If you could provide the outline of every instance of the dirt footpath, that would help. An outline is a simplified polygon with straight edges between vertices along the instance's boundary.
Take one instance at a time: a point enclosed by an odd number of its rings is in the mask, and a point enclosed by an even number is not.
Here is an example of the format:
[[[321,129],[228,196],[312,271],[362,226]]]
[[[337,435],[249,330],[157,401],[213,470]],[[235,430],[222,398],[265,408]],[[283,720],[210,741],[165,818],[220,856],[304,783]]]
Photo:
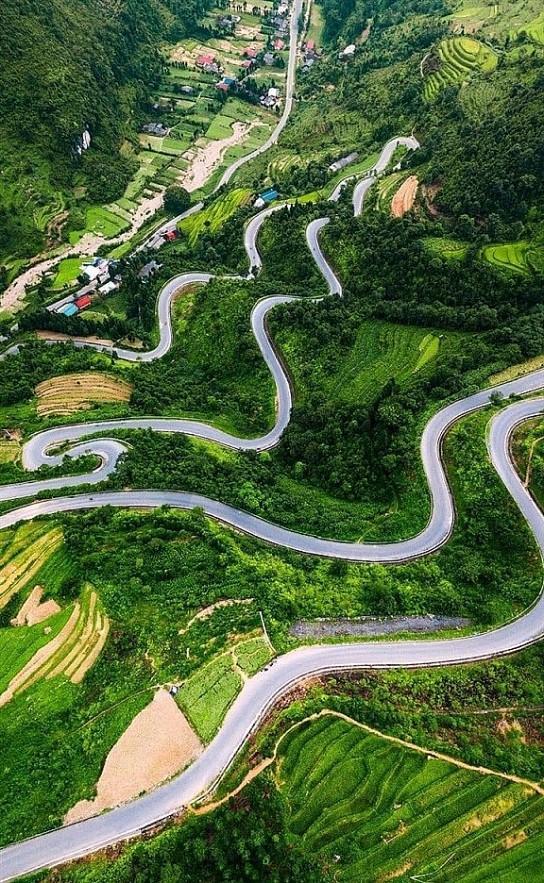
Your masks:
[[[64,819],[66,824],[84,819],[135,798],[144,791],[148,791],[172,776],[197,757],[203,750],[202,744],[170,694],[161,688],[156,693],[152,701],[137,715],[109,753],[96,787],[97,797],[93,800],[82,800],[69,810]]]

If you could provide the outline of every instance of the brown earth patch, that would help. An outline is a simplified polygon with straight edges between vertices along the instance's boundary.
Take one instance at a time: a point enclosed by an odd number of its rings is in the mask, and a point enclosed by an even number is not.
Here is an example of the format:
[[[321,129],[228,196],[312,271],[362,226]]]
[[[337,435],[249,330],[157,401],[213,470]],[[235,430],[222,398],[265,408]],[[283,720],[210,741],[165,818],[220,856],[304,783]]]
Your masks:
[[[391,213],[394,218],[401,218],[407,212],[411,210],[414,204],[419,184],[417,176],[410,176],[403,182],[393,197],[391,204]]]
[[[527,839],[527,833],[523,830],[521,830],[506,838],[503,842],[503,846],[505,850],[510,849],[518,845],[523,842]]]
[[[67,814],[64,820],[66,824],[96,815],[104,810],[133,799],[143,792],[151,789],[172,776],[198,756],[203,750],[202,744],[170,694],[161,688],[156,693],[152,701],[137,715],[109,753],[96,787],[97,797],[93,800],[80,800]]]
[[[41,600],[44,591],[42,586],[35,586],[26,600],[15,618],[10,621],[12,626],[30,626],[44,621],[61,610],[60,606],[54,599],[50,599],[42,603]]]

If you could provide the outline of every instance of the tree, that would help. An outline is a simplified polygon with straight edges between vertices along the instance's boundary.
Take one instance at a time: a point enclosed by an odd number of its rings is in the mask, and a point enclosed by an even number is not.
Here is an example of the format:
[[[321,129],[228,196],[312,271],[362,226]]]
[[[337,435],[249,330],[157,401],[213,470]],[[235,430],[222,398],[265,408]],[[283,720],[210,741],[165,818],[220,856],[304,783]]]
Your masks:
[[[182,213],[188,209],[191,203],[191,199],[190,195],[186,189],[178,185],[173,185],[165,190],[164,205],[166,211],[170,214],[177,215]]]

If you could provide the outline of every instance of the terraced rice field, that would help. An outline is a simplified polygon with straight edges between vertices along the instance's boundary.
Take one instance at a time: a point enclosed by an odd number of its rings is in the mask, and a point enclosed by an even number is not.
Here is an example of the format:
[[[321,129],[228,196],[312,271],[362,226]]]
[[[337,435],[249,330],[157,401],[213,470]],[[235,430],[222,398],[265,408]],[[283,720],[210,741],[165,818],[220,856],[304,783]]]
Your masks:
[[[85,586],[79,601],[69,608],[69,616],[65,610],[51,619],[60,627],[47,635],[47,641],[42,643],[34,629],[41,629],[42,635],[46,634],[42,625],[26,630],[33,633],[39,646],[29,657],[30,644],[28,637],[25,643],[18,638],[12,638],[4,633],[2,639],[12,651],[8,656],[7,671],[11,676],[0,697],[0,706],[5,704],[40,680],[49,679],[62,674],[76,684],[81,682],[102,651],[109,631],[109,621],[101,609],[96,592],[91,586]],[[6,664],[3,656],[2,667]]]
[[[31,581],[36,579],[39,572],[47,561],[62,544],[62,530],[58,527],[51,528],[39,522],[35,524],[23,525],[15,531],[3,531],[0,538],[0,606],[1,610],[15,594],[25,589]]]
[[[376,389],[381,387],[393,378],[400,384],[408,382],[427,362],[438,357],[441,345],[449,342],[450,336],[444,334],[440,340],[434,333],[427,333],[421,328],[401,326],[385,322],[364,322],[361,327],[355,344],[341,371],[331,377],[330,381],[333,387],[332,394],[336,391],[343,400],[372,401]]]
[[[276,775],[289,804],[291,832],[304,840],[306,848],[335,862],[336,879],[356,882],[426,880],[477,883],[494,880],[512,883],[541,880],[544,857],[544,797],[527,785],[507,781],[497,776],[482,774],[391,741],[334,716],[324,716],[295,728],[279,745]]]
[[[179,231],[187,237],[191,246],[195,245],[200,235],[204,232],[215,232],[228,220],[234,215],[240,206],[248,203],[252,193],[251,189],[237,188],[221,196],[203,210],[185,219],[178,224]]]
[[[537,246],[525,241],[486,246],[482,253],[485,260],[503,270],[528,275],[537,270],[544,271],[544,246]]]
[[[16,441],[4,440],[0,440],[0,464],[14,462],[18,459],[21,449],[21,445]]]
[[[438,48],[438,53],[441,63],[440,68],[426,76],[424,87],[424,98],[428,101],[433,101],[441,90],[448,85],[456,85],[468,81],[474,73],[480,71],[485,74],[493,71],[497,64],[497,57],[494,51],[477,40],[467,37],[454,37],[441,42]]]
[[[42,382],[36,387],[35,392],[38,398],[37,410],[38,416],[49,416],[55,414],[69,414],[88,409],[99,403],[129,402],[133,387],[127,382],[100,372],[83,372],[79,373],[58,376]]]
[[[377,196],[375,209],[388,212],[390,208],[392,196],[395,191],[402,183],[406,179],[407,173],[403,172],[396,172],[379,179],[376,188]]]
[[[447,260],[462,259],[466,254],[468,249],[468,245],[458,240],[442,237],[427,237],[422,240],[425,249]]]

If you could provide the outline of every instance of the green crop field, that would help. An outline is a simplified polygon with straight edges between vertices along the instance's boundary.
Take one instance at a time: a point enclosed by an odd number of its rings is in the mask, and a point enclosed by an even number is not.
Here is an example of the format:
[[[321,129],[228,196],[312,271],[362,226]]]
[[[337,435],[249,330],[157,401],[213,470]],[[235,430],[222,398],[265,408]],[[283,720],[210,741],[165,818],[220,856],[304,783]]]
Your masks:
[[[432,360],[439,358],[442,351],[450,352],[458,347],[461,336],[450,332],[441,334],[410,326],[403,326],[381,321],[365,321],[361,325],[354,345],[337,366],[323,375],[320,371],[314,381],[335,401],[356,401],[360,403],[372,401],[376,390],[393,378],[400,384],[408,384],[422,368]],[[313,388],[312,357],[312,342],[305,339],[304,335],[289,331],[278,334],[278,342],[293,375],[300,401]]]
[[[12,628],[0,633],[0,657],[2,661],[0,672],[0,685],[3,691],[0,697],[0,706],[6,703],[38,682],[62,674],[71,679],[73,683],[79,683],[98,657],[104,645],[109,629],[108,619],[103,616],[97,596],[91,586],[85,586],[78,602],[51,618],[50,633],[42,626]],[[28,638],[20,637],[28,632],[33,632]]]
[[[195,245],[200,235],[205,231],[214,232],[220,228],[229,218],[233,216],[240,206],[249,200],[251,193],[250,189],[237,188],[221,196],[203,210],[185,219],[178,224],[178,228],[182,234],[187,236],[191,246]]]
[[[190,722],[204,743],[211,741],[218,729],[228,709],[236,697],[242,686],[242,679],[239,673],[234,669],[231,654],[226,654],[213,661],[201,669],[183,684],[178,694],[177,699]]]
[[[434,253],[445,259],[450,260],[461,259],[465,257],[468,249],[468,245],[458,240],[445,237],[425,237],[422,241],[425,248],[432,253]]]
[[[276,775],[288,802],[291,829],[312,853],[322,855],[335,863],[336,879],[355,883],[391,880],[433,880],[473,883],[480,881],[513,881],[542,880],[541,870],[544,859],[544,796],[527,786],[469,770],[385,739],[335,716],[324,716],[293,729],[279,745]]]
[[[408,172],[396,172],[381,178],[378,182],[376,190],[377,194],[376,203],[376,209],[383,211],[390,212],[392,199],[399,186],[408,175]]]
[[[52,285],[53,289],[61,289],[66,285],[76,281],[81,272],[81,264],[83,259],[80,256],[75,258],[66,258],[59,264],[55,278]]]
[[[424,87],[424,96],[427,101],[431,101],[436,98],[441,89],[449,85],[460,84],[469,80],[473,73],[480,71],[485,74],[493,71],[497,65],[497,56],[495,52],[477,40],[467,37],[455,37],[441,42],[438,48],[438,54],[441,64],[438,69],[427,75]]]
[[[501,269],[526,275],[538,270],[544,269],[544,245],[534,245],[525,241],[521,241],[487,246],[483,250],[482,254],[485,260]]]
[[[544,10],[538,17],[530,22],[523,28],[523,32],[529,36],[529,38],[540,44],[544,44]]]
[[[238,644],[235,649],[235,653],[238,664],[248,676],[255,674],[271,659],[272,655],[269,646],[263,637],[256,637]]]
[[[112,212],[100,206],[92,206],[87,210],[86,217],[86,228],[84,232],[89,232],[101,235],[106,238],[113,238],[128,228],[127,222]]]

